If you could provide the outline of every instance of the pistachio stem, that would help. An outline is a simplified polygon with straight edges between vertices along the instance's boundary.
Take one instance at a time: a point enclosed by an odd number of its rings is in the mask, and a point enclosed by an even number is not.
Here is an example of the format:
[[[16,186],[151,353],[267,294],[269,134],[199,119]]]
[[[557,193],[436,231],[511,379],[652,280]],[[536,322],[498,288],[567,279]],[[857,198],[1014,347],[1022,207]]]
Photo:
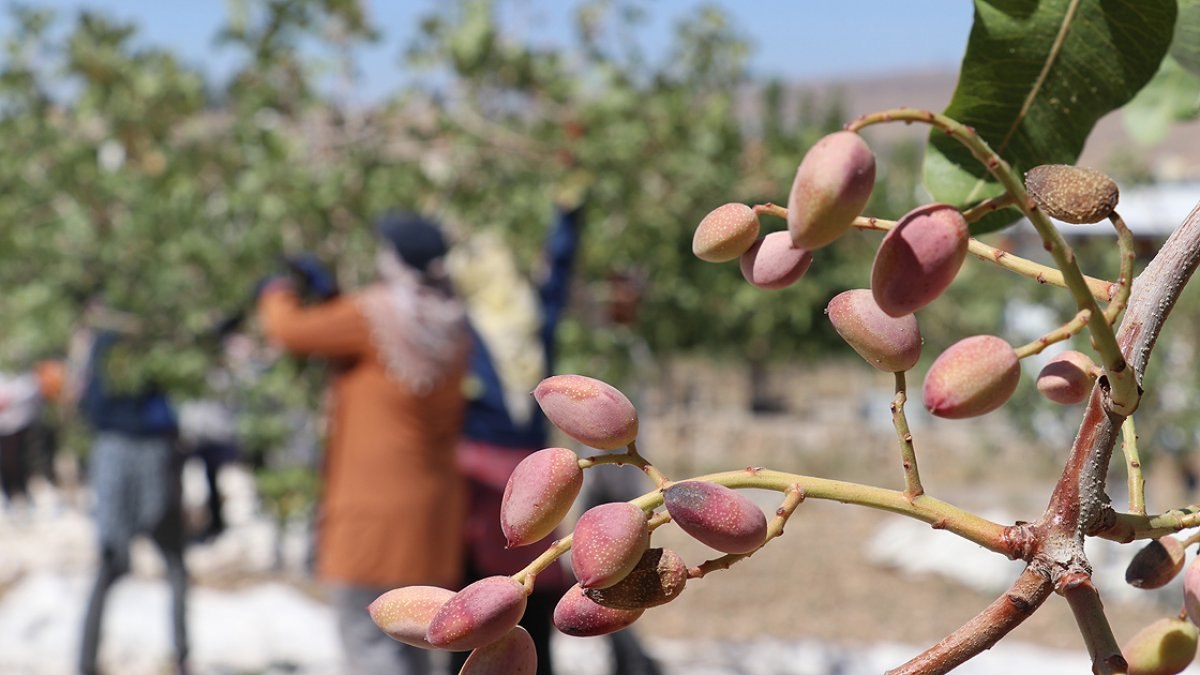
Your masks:
[[[1001,209],[1015,205],[1012,195],[1007,192],[989,199],[981,203],[962,212],[965,220],[969,223],[975,222],[987,215]]]
[[[1116,290],[1111,301],[1105,310],[1105,318],[1108,324],[1113,325],[1127,305],[1132,288],[1133,272],[1133,266],[1136,256],[1132,233],[1129,229],[1120,215],[1115,211],[1110,214],[1109,219],[1117,233],[1120,259],[1120,267]]]
[[[1131,513],[1142,515],[1146,514],[1144,491],[1144,482],[1139,455],[1134,417],[1126,417],[1122,425],[1122,450],[1125,458],[1127,469],[1127,486],[1129,494],[1129,509]]]
[[[628,446],[627,456],[630,463],[640,468],[654,483],[656,487],[661,489],[664,485],[668,483],[669,479],[651,463],[639,454],[635,441],[631,441]]]
[[[793,489],[802,490],[804,497],[842,502],[901,514],[930,524],[933,528],[946,530],[978,545],[1011,558],[1018,557],[1018,544],[1009,538],[1011,528],[995,523],[956,506],[924,494],[913,498],[903,492],[880,487],[753,467],[699,476],[689,480],[708,481],[735,489],[749,488],[770,490],[785,493]],[[530,574],[536,575],[571,548],[573,535],[569,534],[557,540],[544,552],[512,577],[519,580]],[[650,513],[663,504],[663,493],[658,488],[629,501]],[[625,455],[610,455],[593,458],[597,463],[620,463],[613,458],[625,459]]]
[[[531,584],[534,577],[571,549],[573,541],[573,533],[558,539],[545,551],[532,561],[524,568],[510,577],[523,584]],[[669,513],[654,513],[652,505],[647,512],[648,516],[647,527],[652,532],[659,527],[671,521]],[[661,504],[661,493],[655,491],[649,495],[659,494]],[[648,507],[639,504],[644,510]],[[634,504],[639,500],[633,500]]]
[[[1186,549],[1200,541],[1200,532],[1196,532],[1191,535],[1184,540],[1181,544],[1182,548]]]
[[[776,515],[768,525],[766,535],[762,544],[752,551],[740,554],[729,554],[710,560],[688,569],[688,578],[701,578],[714,571],[727,569],[738,562],[751,556],[773,539],[782,535],[787,521],[805,498],[804,490],[797,485],[786,490],[783,501],[776,511]]]
[[[1154,515],[1131,513],[1113,513],[1111,524],[1095,532],[1094,536],[1125,543],[1135,540],[1156,538],[1195,527],[1200,526],[1200,505],[1191,505]]]
[[[658,489],[671,481],[646,459],[638,453],[635,443],[631,443],[626,452],[592,456],[579,459],[578,464],[581,469],[588,469],[598,465],[607,464],[614,464],[619,465],[630,464],[642,470],[655,484]]]
[[[757,215],[769,214],[783,219],[787,219],[788,213],[787,208],[773,203],[766,203],[764,204],[758,204],[753,206],[752,209]]]
[[[895,372],[895,396],[891,405],[892,421],[899,441],[905,480],[905,494],[913,498],[925,494],[920,478],[913,438],[908,425],[904,407],[907,400],[906,377],[904,372]]]
[[[1067,287],[1063,273],[1055,268],[1040,264],[984,243],[971,237],[968,241],[968,252],[979,260],[992,263],[1002,268],[1032,279],[1040,283],[1062,288]],[[1112,298],[1116,284],[1100,279],[1085,276],[1084,280],[1091,295],[1100,300],[1108,301]],[[897,221],[865,216],[859,216],[851,224],[858,229],[887,232],[894,228]],[[786,219],[788,213],[786,208],[772,203],[756,204],[752,207],[757,215],[767,214]],[[1002,196],[989,201],[999,201]]]
[[[968,241],[968,253],[980,260],[985,261],[1034,280],[1040,283],[1066,289],[1066,283],[1062,273],[1057,269],[1040,264],[984,243],[971,237]],[[1084,277],[1089,291],[1095,298],[1107,301],[1112,297],[1115,284],[1108,281],[1091,277]],[[889,231],[895,227],[897,222],[873,217],[857,217],[852,226],[866,230]]]
[[[1015,349],[1019,360],[1040,353],[1048,346],[1068,339],[1081,332],[1088,323],[1091,315],[1090,310],[1079,310],[1072,319],[1058,328],[1030,342]]]
[[[1100,315],[1100,309],[1078,265],[1073,251],[1048,217],[1029,196],[1022,181],[1007,163],[971,128],[951,118],[931,111],[906,108],[897,108],[861,116],[845,126],[847,130],[856,132],[867,126],[887,122],[921,122],[942,130],[966,147],[997,180],[1013,198],[1014,202],[1037,230],[1063,276],[1066,287],[1072,294],[1079,310],[1088,310],[1092,316]],[[1109,384],[1108,401],[1114,413],[1127,416],[1136,409],[1140,395],[1137,382],[1120,349],[1112,326],[1105,322],[1091,322],[1088,327],[1096,348],[1102,359]]]

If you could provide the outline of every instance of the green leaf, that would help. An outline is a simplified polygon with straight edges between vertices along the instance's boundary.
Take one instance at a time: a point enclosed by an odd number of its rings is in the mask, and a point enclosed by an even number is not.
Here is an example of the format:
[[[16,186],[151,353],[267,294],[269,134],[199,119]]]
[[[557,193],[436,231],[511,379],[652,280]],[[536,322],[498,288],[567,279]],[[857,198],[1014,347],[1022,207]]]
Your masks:
[[[1170,55],[1184,68],[1195,75],[1200,76],[1200,0],[1178,0],[1178,15]]]
[[[1140,0],[1134,3],[1097,0],[976,0],[974,21],[956,92],[945,114],[975,128],[982,138],[1020,173],[1044,163],[1074,163],[1097,120],[1130,100],[1152,78],[1170,45],[1176,14],[1175,0]],[[934,130],[926,157],[925,180],[930,193],[939,201],[965,207],[1000,193],[1003,189],[963,146],[943,133]],[[1012,209],[995,213],[971,226],[975,235],[1001,228],[1019,217]]]

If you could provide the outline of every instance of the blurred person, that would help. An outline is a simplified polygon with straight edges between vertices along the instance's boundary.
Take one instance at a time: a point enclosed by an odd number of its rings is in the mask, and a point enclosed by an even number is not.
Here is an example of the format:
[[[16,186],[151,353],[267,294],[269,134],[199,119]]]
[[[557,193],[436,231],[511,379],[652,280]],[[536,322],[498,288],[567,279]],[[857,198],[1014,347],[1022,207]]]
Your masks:
[[[174,408],[166,394],[151,382],[132,392],[117,391],[110,385],[113,352],[123,348],[128,358],[136,358],[136,350],[128,348],[129,329],[137,320],[94,303],[85,318],[87,355],[78,403],[79,413],[94,433],[88,461],[99,548],[99,568],[85,614],[79,664],[80,674],[89,675],[100,672],[97,664],[106,599],[113,583],[130,570],[130,544],[136,535],[147,535],[156,543],[164,559],[172,597],[171,618],[176,673],[187,673],[188,641],[186,611],[188,578],[183,555],[185,540],[181,496],[181,460],[176,448],[178,424]]]
[[[466,371],[469,342],[463,306],[449,285],[443,262],[448,247],[438,224],[417,214],[384,215],[376,224],[378,281],[356,292],[340,295],[331,275],[311,257],[292,260],[305,285],[317,291],[319,303],[304,305],[294,282],[279,278],[266,282],[260,293],[258,316],[268,340],[290,353],[328,358],[337,362],[329,390],[326,453],[323,459],[316,539],[316,573],[328,588],[336,613],[349,672],[365,674],[422,674],[432,672],[430,653],[392,640],[374,624],[365,608],[381,594],[395,587],[418,584],[455,588],[460,583],[465,495],[455,464],[455,446],[463,415],[462,379]]]
[[[11,373],[0,372],[0,489],[8,506],[28,501],[28,484],[32,469],[42,463],[41,453],[34,455],[35,450],[45,450],[43,434],[47,431],[42,422],[43,409],[46,403],[56,401],[62,389],[62,365],[49,361],[41,361],[33,368],[26,371]],[[53,472],[46,472],[47,479],[52,480]]]
[[[555,199],[554,217],[545,242],[541,269],[535,282],[519,271],[511,252],[495,233],[482,232],[460,246],[465,254],[454,261],[455,282],[467,300],[472,339],[467,411],[459,451],[459,465],[469,482],[467,581],[518,572],[553,544],[555,535],[528,546],[508,548],[498,518],[506,481],[520,460],[548,446],[548,423],[530,393],[542,379],[554,373],[557,330],[570,298],[570,283],[581,238],[586,177],[570,174]],[[539,675],[551,675],[555,672],[550,649],[553,612],[560,598],[574,582],[560,563],[539,573],[521,622],[536,643]],[[631,675],[656,671],[642,670],[634,658],[625,659],[631,669],[617,671]],[[455,653],[451,662],[460,667],[468,654]],[[636,647],[636,639],[630,634],[619,639]]]
[[[214,539],[225,530],[224,498],[220,488],[219,478],[222,468],[238,459],[239,451],[236,414],[238,391],[243,384],[235,371],[243,341],[250,339],[236,332],[242,322],[241,313],[221,321],[210,333],[218,344],[219,353],[214,367],[210,369],[205,378],[208,397],[181,402],[179,408],[180,436],[189,457],[199,459],[203,464],[207,489],[205,500],[208,521],[194,539],[202,542]]]

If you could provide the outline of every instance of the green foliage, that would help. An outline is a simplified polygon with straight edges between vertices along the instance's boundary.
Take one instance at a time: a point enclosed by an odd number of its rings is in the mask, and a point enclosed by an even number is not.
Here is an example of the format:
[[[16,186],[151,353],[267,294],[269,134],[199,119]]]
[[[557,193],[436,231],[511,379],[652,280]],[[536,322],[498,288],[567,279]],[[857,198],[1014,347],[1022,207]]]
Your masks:
[[[974,128],[989,145],[1021,173],[1037,165],[1051,163],[1073,164],[1098,118],[1128,102],[1153,76],[1169,47],[1176,16],[1175,0],[1150,0],[1134,3],[1111,3],[1098,0],[1010,0],[1003,2],[976,1],[975,17],[956,92],[945,114]],[[944,134],[933,131],[924,169],[927,185],[935,198],[964,208],[1001,193],[1003,189],[965,148]],[[1014,211],[1003,211],[974,223],[972,233],[978,234],[1003,227],[1018,218]]]
[[[1196,0],[1179,0],[1179,9],[1170,50],[1154,77],[1124,109],[1125,128],[1140,145],[1150,145],[1161,142],[1173,123],[1195,119],[1200,113],[1200,14],[1200,3]]]

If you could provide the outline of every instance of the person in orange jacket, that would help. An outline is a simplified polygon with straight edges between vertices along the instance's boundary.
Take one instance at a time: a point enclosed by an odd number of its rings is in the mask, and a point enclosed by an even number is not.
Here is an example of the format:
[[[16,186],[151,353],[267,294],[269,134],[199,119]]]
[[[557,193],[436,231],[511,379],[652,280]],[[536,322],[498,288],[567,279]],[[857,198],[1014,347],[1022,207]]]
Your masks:
[[[448,283],[442,261],[449,248],[438,224],[416,214],[389,214],[376,223],[378,281],[350,294],[338,294],[329,274],[309,257],[291,265],[325,301],[305,306],[292,281],[276,279],[263,284],[258,303],[258,318],[268,339],[288,353],[324,357],[338,362],[329,390],[329,404],[316,537],[316,575],[327,585],[335,608],[349,673],[429,673],[432,665],[428,652],[392,640],[375,625],[365,609],[377,596],[395,587],[418,584],[453,588],[460,584],[466,502],[463,484],[455,465],[455,449],[465,404],[461,389],[468,358],[469,340],[464,309]]]

